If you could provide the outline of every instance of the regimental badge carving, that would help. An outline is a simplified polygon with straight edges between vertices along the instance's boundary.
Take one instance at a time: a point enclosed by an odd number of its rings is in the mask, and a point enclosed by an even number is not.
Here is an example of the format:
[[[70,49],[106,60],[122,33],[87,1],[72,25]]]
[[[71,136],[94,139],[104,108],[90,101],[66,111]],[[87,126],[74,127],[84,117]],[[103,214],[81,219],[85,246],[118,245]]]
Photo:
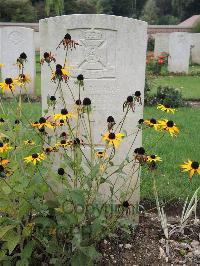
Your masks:
[[[91,29],[89,30],[82,30],[80,39],[79,40],[81,51],[75,64],[73,67],[74,76],[80,73],[84,74],[84,77],[89,79],[110,78],[115,78],[115,58],[116,60],[115,51],[115,47],[111,47],[108,40],[106,40],[106,30],[102,29],[103,30]],[[115,38],[116,32],[111,30],[110,33],[112,37],[111,39]]]
[[[12,44],[17,45],[24,42],[24,38],[21,32],[16,31],[12,31],[14,32],[9,33],[8,37],[8,41]]]

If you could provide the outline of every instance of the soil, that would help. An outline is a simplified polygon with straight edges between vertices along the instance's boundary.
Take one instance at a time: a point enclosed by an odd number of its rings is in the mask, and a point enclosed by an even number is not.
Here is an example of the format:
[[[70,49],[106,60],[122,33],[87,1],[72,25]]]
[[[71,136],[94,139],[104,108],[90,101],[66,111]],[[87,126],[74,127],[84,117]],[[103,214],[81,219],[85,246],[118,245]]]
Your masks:
[[[168,219],[169,229],[170,230],[177,228],[167,242],[165,237],[158,217],[154,208],[149,211],[141,212],[139,224],[131,235],[121,231],[118,231],[115,236],[103,240],[99,246],[99,250],[103,256],[97,265],[100,266],[109,266],[113,265],[122,266],[137,266],[160,265],[185,265],[190,266],[200,265],[200,221],[198,220],[190,219],[184,229],[180,231],[179,223],[182,206],[173,204],[175,208],[171,209],[170,208],[166,209]],[[144,204],[149,205],[149,202]]]

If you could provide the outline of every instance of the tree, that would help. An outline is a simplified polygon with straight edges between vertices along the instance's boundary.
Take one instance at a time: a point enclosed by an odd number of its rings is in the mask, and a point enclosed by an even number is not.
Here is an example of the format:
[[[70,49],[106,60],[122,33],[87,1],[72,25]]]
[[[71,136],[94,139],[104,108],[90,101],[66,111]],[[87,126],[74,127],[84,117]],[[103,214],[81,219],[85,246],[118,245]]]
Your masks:
[[[154,0],[147,0],[147,1],[144,6],[142,13],[141,19],[149,23],[150,24],[156,24],[158,20],[158,8],[156,4],[156,1]]]
[[[29,0],[1,0],[0,3],[0,21],[11,22],[35,22],[36,20],[36,13],[34,8],[32,4]]]

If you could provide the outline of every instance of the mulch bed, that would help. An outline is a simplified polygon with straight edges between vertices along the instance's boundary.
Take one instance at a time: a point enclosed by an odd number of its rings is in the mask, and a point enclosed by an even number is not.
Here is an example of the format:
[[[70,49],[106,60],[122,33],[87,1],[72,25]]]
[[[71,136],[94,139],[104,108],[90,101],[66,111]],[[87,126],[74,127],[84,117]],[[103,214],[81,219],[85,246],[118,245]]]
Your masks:
[[[111,266],[109,265],[126,266],[171,265],[185,265],[189,266],[200,265],[200,220],[195,224],[192,218],[182,232],[178,231],[171,236],[168,242],[166,242],[157,214],[154,210],[149,212],[147,210],[140,215],[140,220],[139,224],[132,234],[129,235],[122,231],[118,231],[113,237],[105,239],[100,243],[99,247],[102,257],[97,264],[99,266]],[[171,229],[178,225],[179,217],[181,210],[178,205],[174,208],[175,214],[172,209],[168,208],[168,215],[174,215],[172,216],[168,216],[168,221]],[[169,252],[167,255],[167,251],[166,247],[169,247]]]

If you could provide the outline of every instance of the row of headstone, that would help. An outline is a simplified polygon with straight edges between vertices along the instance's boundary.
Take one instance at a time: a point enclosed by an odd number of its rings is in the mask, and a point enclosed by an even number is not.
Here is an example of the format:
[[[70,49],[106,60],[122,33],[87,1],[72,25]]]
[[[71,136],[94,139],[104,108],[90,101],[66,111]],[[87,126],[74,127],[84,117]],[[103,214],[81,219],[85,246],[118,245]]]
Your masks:
[[[26,93],[30,94],[34,94],[35,78],[35,58],[34,35],[34,30],[29,28],[21,27],[4,27],[0,29],[0,63],[5,65],[1,69],[1,77],[4,81],[7,77],[8,78],[16,79],[19,74],[19,70],[16,64],[17,60],[22,52],[27,55],[27,62],[25,63],[24,74],[29,74],[31,81],[27,86],[27,91]],[[15,92],[18,93],[18,90]]]
[[[81,98],[90,97],[93,108],[93,127],[94,143],[99,147],[103,147],[101,134],[105,129],[106,121],[108,116],[113,116],[117,124],[123,116],[122,106],[127,97],[133,94],[137,90],[141,91],[142,99],[144,94],[145,66],[147,39],[147,23],[129,18],[105,15],[71,15],[67,16],[61,16],[40,20],[39,27],[41,46],[41,58],[45,52],[50,52],[55,55],[56,53],[57,64],[63,64],[66,51],[61,48],[56,50],[57,46],[67,33],[70,34],[72,39],[80,44],[75,50],[68,52],[69,63],[72,68],[70,78],[68,82],[69,86],[74,88],[74,83],[79,74],[84,74],[84,91],[81,92]],[[47,100],[48,96],[55,95],[58,100],[56,104],[54,112],[59,112],[63,108],[63,104],[60,100],[60,91],[57,90],[57,84],[51,81],[51,71],[46,63],[41,68],[42,102],[42,110],[47,109]],[[116,188],[119,188],[118,196],[115,200],[119,202],[120,195],[126,192],[128,198],[130,188],[137,187],[136,191],[129,201],[133,204],[139,203],[139,170],[130,176],[126,176],[126,182],[122,179],[117,179]],[[143,108],[141,104],[135,113],[129,112],[123,127],[127,132],[133,132],[137,130],[138,120],[143,117]],[[126,139],[117,151],[117,157],[115,163],[120,165],[131,144],[131,139]],[[74,101],[69,91],[65,88],[66,84],[62,82],[63,90],[63,94],[69,111],[73,110],[74,106]],[[105,200],[111,192],[108,185],[102,187],[100,193]],[[142,137],[140,132],[136,137],[134,148],[141,147],[142,143]],[[79,99],[78,90],[73,89],[75,99]],[[113,176],[109,181],[115,183],[117,177]]]
[[[169,54],[168,63],[168,68],[169,72],[180,73],[184,73],[182,72],[188,73],[189,68],[190,58],[191,56],[191,62],[194,63],[200,64],[200,34],[196,33],[176,32],[172,33],[159,33],[155,35],[155,44],[154,53],[156,57],[160,55],[161,55],[162,52]]]

